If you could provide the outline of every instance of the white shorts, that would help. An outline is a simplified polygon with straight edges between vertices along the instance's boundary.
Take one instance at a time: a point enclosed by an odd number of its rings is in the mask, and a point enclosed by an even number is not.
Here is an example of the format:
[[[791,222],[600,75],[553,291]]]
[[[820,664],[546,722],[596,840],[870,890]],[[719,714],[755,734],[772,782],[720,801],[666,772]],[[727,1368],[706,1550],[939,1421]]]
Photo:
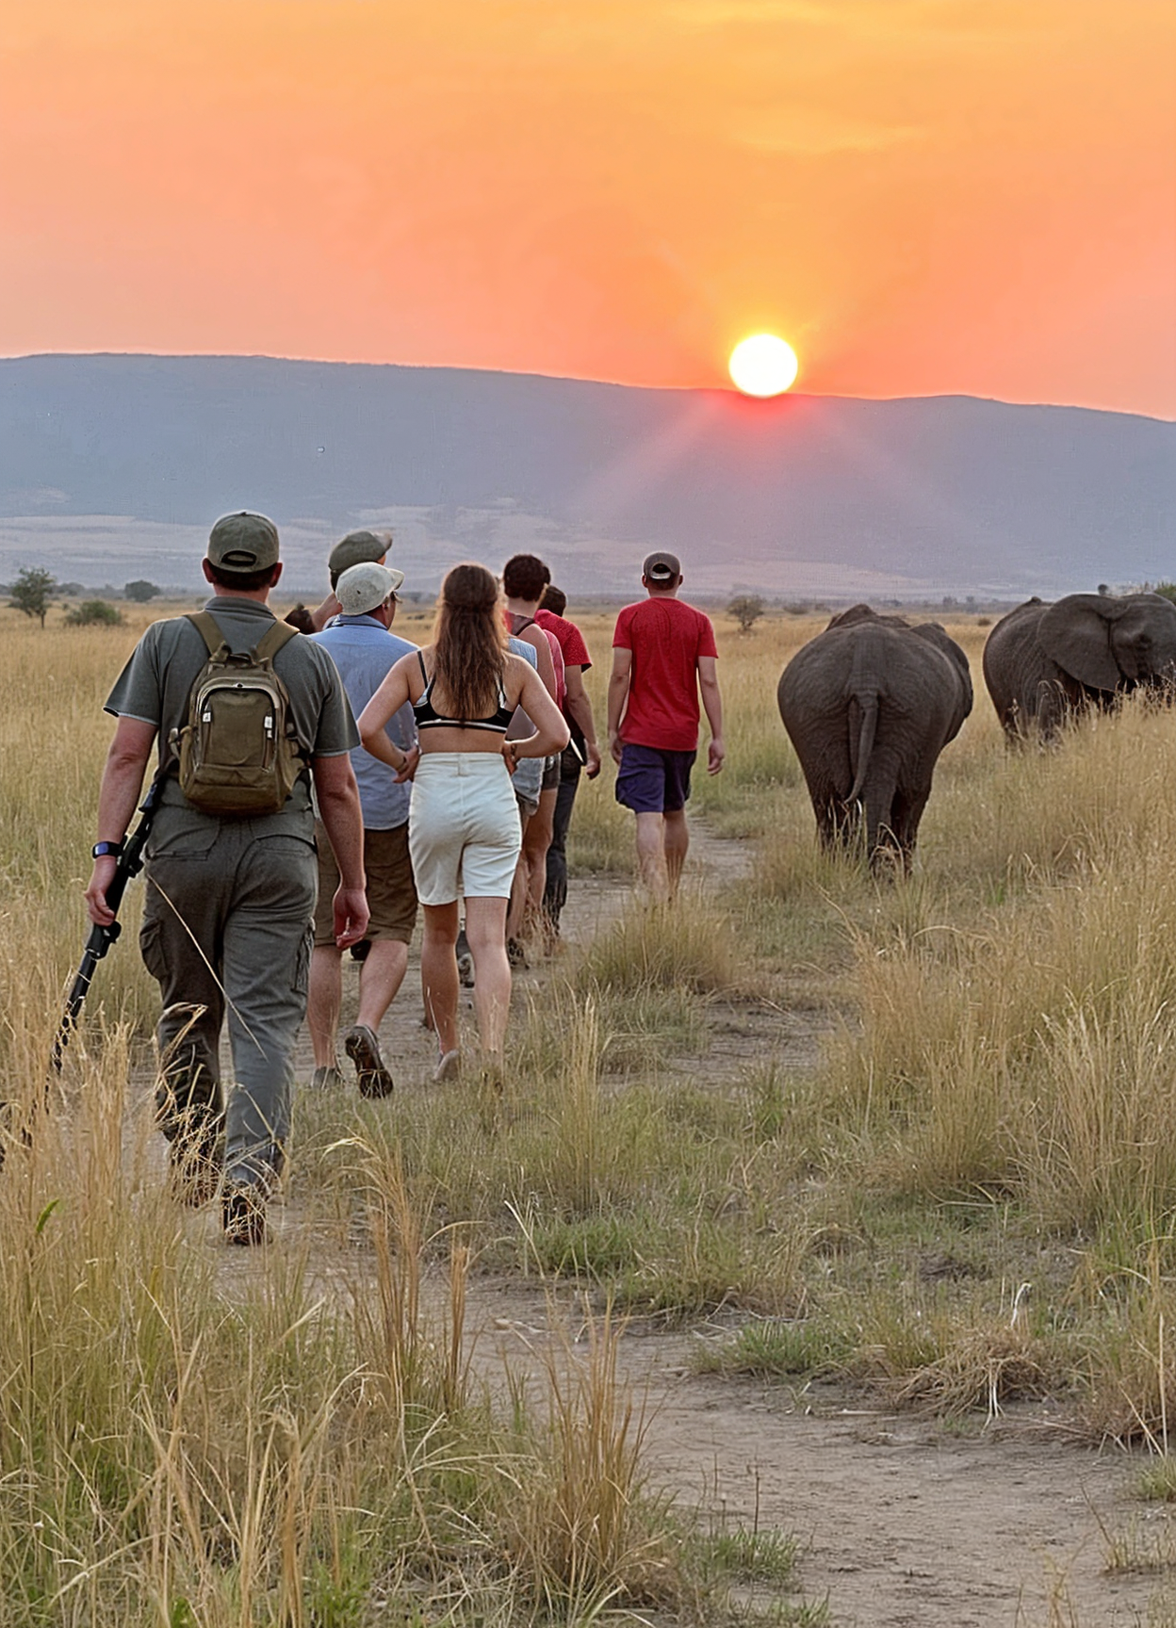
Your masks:
[[[521,847],[521,825],[515,796],[503,758],[496,752],[433,752],[422,754],[413,783],[408,831],[409,849],[420,904],[432,906],[450,904],[460,896],[509,898]]]

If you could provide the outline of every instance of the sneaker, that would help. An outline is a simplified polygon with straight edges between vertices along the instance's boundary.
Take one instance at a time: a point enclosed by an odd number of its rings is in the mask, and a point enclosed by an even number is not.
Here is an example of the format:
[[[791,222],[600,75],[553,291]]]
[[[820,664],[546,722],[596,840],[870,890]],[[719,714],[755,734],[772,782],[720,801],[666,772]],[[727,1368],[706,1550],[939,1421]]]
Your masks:
[[[528,964],[523,943],[515,938],[508,938],[506,944],[508,963],[513,970],[528,970]]]
[[[315,1090],[341,1090],[344,1086],[344,1079],[338,1067],[334,1065],[315,1067],[310,1087]]]
[[[368,1098],[381,1098],[390,1095],[394,1088],[393,1078],[385,1066],[380,1051],[377,1036],[368,1026],[357,1024],[348,1031],[344,1039],[344,1050],[356,1068],[358,1089],[361,1096]]]
[[[266,1235],[266,1215],[264,1190],[256,1184],[227,1186],[222,1199],[222,1221],[225,1240],[229,1244],[247,1247],[264,1243]]]
[[[434,1069],[432,1077],[434,1083],[440,1084],[458,1077],[461,1069],[461,1050],[455,1049],[441,1055]]]
[[[475,988],[475,974],[472,954],[463,928],[458,935],[455,946],[459,982],[462,987],[469,989]]]

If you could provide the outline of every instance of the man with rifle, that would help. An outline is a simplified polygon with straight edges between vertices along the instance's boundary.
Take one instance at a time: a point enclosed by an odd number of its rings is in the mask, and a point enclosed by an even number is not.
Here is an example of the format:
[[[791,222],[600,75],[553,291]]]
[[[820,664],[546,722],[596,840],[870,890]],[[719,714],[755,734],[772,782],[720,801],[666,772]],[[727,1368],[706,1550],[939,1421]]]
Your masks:
[[[311,782],[342,878],[334,900],[335,941],[344,948],[362,938],[367,922],[359,799],[348,753],[359,741],[337,670],[322,648],[275,619],[266,602],[281,573],[277,529],[262,515],[242,513],[222,517],[212,530],[202,570],[214,593],[201,615],[159,621],[146,630],[105,704],[118,721],[102,778],[93,871],[85,894],[91,922],[108,929],[116,918],[107,898],[156,739],[164,772],[148,841],[141,951],[161,990],[159,1120],[170,1147],[177,1195],[196,1205],[213,1197],[223,1168],[222,1219],[227,1240],[250,1245],[264,1239],[267,1198],[282,1167],[289,1130],[294,1045],[304,1014],[317,872]],[[234,1076],[225,1101],[218,1063],[220,1030],[227,1013]]]

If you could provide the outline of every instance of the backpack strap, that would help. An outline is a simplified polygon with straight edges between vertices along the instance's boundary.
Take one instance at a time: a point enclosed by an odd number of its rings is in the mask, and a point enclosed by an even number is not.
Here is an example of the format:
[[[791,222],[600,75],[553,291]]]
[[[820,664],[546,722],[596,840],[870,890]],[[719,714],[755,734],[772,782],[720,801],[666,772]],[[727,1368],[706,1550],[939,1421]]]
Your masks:
[[[224,635],[214,617],[207,610],[195,613],[188,613],[186,617],[202,635],[210,656],[215,656],[227,642]]]
[[[291,638],[299,636],[296,628],[285,622],[275,621],[251,653],[254,659],[272,659]],[[213,615],[208,610],[195,613],[188,613],[187,618],[200,632],[212,657],[228,642]]]
[[[273,624],[258,643],[254,651],[254,658],[258,660],[273,659],[282,648],[292,639],[300,636],[299,630],[290,624],[276,619]]]

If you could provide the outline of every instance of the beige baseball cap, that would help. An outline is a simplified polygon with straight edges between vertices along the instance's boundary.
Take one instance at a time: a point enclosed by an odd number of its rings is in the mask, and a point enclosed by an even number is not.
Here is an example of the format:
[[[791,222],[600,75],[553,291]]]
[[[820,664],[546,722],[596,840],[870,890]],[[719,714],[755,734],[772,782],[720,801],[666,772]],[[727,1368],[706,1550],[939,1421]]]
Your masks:
[[[656,583],[665,584],[681,576],[681,567],[677,556],[667,551],[655,551],[646,557],[643,563],[642,572],[643,576]]]
[[[225,572],[246,574],[271,568],[279,562],[279,537],[275,524],[263,515],[244,511],[220,517],[210,533],[206,556],[210,564]]]
[[[383,561],[393,541],[391,531],[360,529],[347,534],[333,547],[328,558],[328,567],[332,588],[336,586],[342,574],[351,567],[361,563]]]
[[[366,562],[350,567],[341,574],[334,590],[344,615],[360,615],[375,610],[400,588],[404,580],[404,572],[373,562]]]

